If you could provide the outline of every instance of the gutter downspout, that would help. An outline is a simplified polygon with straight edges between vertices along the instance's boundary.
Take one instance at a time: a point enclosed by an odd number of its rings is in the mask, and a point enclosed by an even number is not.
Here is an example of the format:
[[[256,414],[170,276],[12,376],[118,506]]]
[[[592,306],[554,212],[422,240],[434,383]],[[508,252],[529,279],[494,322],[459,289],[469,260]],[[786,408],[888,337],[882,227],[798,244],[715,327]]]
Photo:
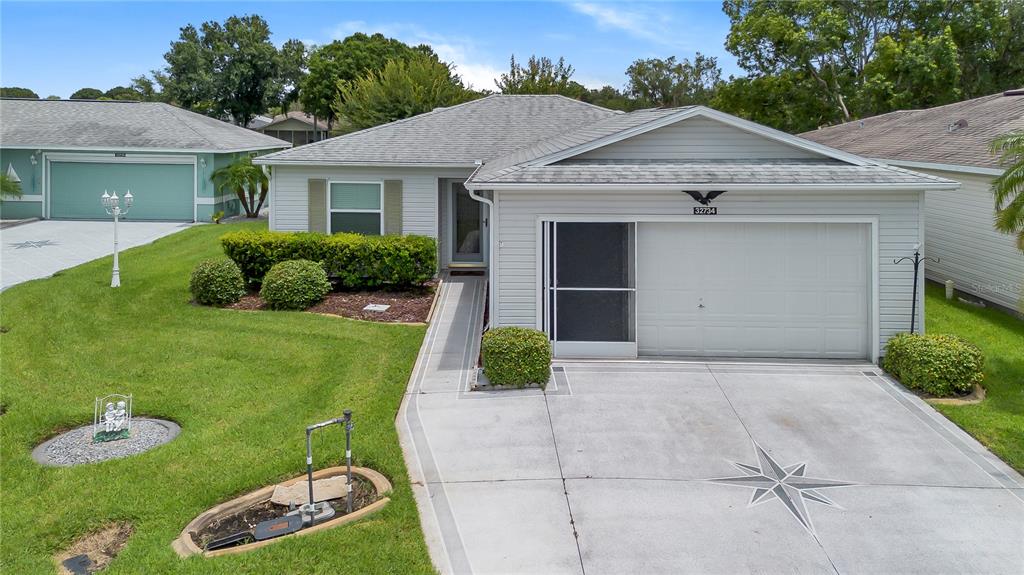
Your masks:
[[[488,206],[488,279],[488,322],[484,327],[484,331],[488,330],[491,322],[493,322],[495,317],[494,312],[495,299],[493,291],[494,283],[494,251],[496,247],[494,243],[493,223],[489,220],[494,218],[494,205],[493,200],[477,195],[475,190],[468,185],[473,178],[483,166],[483,161],[478,159],[473,162],[477,166],[471,174],[463,184],[466,187],[469,197]]]

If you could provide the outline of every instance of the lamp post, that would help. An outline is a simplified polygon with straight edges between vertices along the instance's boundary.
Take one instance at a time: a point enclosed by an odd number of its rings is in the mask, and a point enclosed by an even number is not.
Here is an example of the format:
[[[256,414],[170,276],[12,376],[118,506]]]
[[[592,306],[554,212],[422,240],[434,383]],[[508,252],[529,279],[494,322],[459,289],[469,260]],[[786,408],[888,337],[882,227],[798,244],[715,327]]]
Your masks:
[[[107,214],[113,216],[114,228],[114,235],[113,268],[112,274],[111,287],[115,288],[120,286],[119,258],[118,237],[118,227],[119,217],[126,214],[133,205],[133,197],[130,191],[127,191],[123,198],[124,202],[124,209],[121,208],[121,200],[115,190],[112,195],[105,190],[101,198],[101,202]]]
[[[914,273],[911,316],[910,331],[911,334],[915,333],[916,308],[919,277],[920,264],[926,261],[931,261],[938,264],[940,260],[936,258],[922,257],[920,252],[921,244],[919,243],[914,246],[915,251],[912,257],[905,257],[894,259],[894,264],[899,264],[905,261],[909,261],[913,263],[914,267]]]

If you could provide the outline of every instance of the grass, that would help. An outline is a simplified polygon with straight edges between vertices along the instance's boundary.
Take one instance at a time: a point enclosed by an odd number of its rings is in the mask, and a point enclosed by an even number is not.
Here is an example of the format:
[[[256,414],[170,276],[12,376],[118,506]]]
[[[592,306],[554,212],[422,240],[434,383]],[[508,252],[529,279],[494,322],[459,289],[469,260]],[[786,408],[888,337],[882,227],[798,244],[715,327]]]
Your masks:
[[[1014,468],[1024,472],[1024,321],[998,310],[979,308],[955,301],[945,301],[943,286],[928,284],[926,292],[926,325],[929,333],[946,333],[958,335],[978,346],[985,355],[985,378],[983,382],[987,396],[981,404],[958,406],[935,405],[936,409],[976,438]]]
[[[190,270],[199,260],[220,255],[219,235],[257,223],[196,227],[121,254],[123,288],[109,289],[110,258],[88,263],[50,278],[17,286],[0,294],[0,324],[8,330],[0,336],[0,401],[7,411],[0,418],[0,573],[53,573],[52,556],[82,535],[115,521],[131,521],[136,531],[105,574],[150,573],[432,573],[393,422],[425,329],[417,326],[375,324],[297,312],[239,312],[191,305],[187,287]],[[380,470],[395,484],[391,502],[379,513],[357,523],[281,542],[249,553],[213,559],[177,557],[170,544],[189,521],[215,503],[304,472],[304,425],[340,415],[346,407],[355,412],[354,455],[356,464]],[[42,467],[29,458],[32,447],[58,430],[92,422],[93,397],[116,391],[134,394],[136,414],[174,419],[184,428],[176,441],[138,456],[69,468]],[[313,438],[317,467],[334,464],[344,456],[340,430],[333,428]]]

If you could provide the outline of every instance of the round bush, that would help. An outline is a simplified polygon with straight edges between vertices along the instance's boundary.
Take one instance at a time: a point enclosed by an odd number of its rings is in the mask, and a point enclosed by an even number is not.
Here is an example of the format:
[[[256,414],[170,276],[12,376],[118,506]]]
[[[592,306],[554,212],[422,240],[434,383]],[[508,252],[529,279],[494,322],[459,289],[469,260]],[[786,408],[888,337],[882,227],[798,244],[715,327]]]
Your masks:
[[[956,336],[940,334],[898,334],[888,341],[882,367],[907,387],[925,392],[937,397],[961,395],[971,392],[976,384],[982,382],[984,358],[980,350],[972,344]]]
[[[537,330],[515,327],[502,327],[488,330],[482,338],[482,357],[485,373],[492,384],[522,387],[531,384],[539,384],[542,388],[546,386],[550,376],[551,346],[546,333]]]
[[[305,309],[320,301],[331,289],[326,273],[320,265],[308,260],[290,260],[275,264],[264,276],[260,295],[271,309]]]
[[[237,302],[245,293],[245,281],[239,268],[232,260],[206,260],[198,264],[193,271],[190,280],[190,290],[194,299],[198,303],[206,305],[225,305]]]

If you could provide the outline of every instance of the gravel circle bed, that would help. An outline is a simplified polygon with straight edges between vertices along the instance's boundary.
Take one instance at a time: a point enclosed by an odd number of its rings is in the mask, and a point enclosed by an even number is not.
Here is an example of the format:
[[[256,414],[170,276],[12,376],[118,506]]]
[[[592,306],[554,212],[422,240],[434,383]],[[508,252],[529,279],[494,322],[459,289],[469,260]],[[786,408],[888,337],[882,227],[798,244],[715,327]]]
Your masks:
[[[128,438],[109,442],[94,442],[92,438],[93,425],[87,425],[65,432],[46,441],[35,448],[32,453],[33,458],[42,465],[59,466],[69,466],[90,463],[136,455],[173,440],[180,432],[180,426],[173,422],[159,419],[141,418],[133,418],[131,426],[131,433]]]

